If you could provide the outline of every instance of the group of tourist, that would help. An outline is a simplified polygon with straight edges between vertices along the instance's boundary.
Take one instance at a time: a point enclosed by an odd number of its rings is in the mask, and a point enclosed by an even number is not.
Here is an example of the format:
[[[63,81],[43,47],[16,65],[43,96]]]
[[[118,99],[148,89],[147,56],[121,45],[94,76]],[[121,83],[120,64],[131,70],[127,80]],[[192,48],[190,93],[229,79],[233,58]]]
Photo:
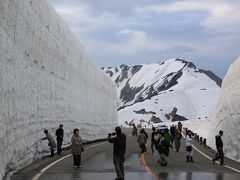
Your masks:
[[[173,147],[175,144],[175,148],[176,152],[179,152],[181,146],[182,132],[182,125],[179,121],[177,125],[172,125],[170,128],[170,132],[166,129],[160,131],[156,131],[156,127],[152,127],[151,142],[151,150],[152,154],[156,154],[156,152],[158,156],[157,161],[160,165],[165,166],[167,166],[167,158],[169,155],[169,149]],[[186,162],[194,162],[193,159],[193,150],[192,143],[193,139],[192,138],[193,134],[190,130],[186,130]],[[217,152],[215,158],[212,159],[213,163],[220,158],[221,160],[220,165],[221,163],[222,166],[224,157],[223,150],[223,144],[221,138],[222,134],[223,136],[223,131],[219,131],[219,135],[216,136],[216,142]],[[143,153],[147,151],[146,146],[148,136],[144,129],[141,129],[137,139],[137,141],[139,144],[140,149],[140,153]]]
[[[179,152],[181,146],[182,132],[182,125],[178,124],[177,126],[172,125],[170,128],[170,133],[168,129],[166,129],[163,131],[156,131],[156,127],[152,127],[151,142],[151,150],[154,155],[156,151],[158,156],[157,161],[161,166],[168,166],[167,158],[169,155],[169,148],[173,148],[173,143],[175,143],[176,152]],[[126,148],[126,135],[122,131],[120,127],[115,127],[115,133],[108,134],[108,141],[113,144],[113,161],[115,168],[117,176],[116,180],[124,180],[124,167]],[[81,154],[84,150],[83,143],[82,139],[79,134],[79,129],[74,129],[72,138],[71,139],[72,145],[72,149],[73,161],[74,167],[81,167]],[[62,150],[62,143],[64,135],[63,125],[61,124],[57,130],[55,134],[56,136],[57,144],[51,135],[46,129],[44,132],[46,136],[43,140],[48,139],[51,151],[51,156],[54,156],[54,148],[58,147],[57,148],[57,154],[61,156]],[[193,162],[192,134],[192,133],[189,129],[186,133],[186,162]],[[217,152],[216,156],[211,160],[214,162],[219,159],[221,159],[221,166],[223,163],[224,158],[223,149],[223,143],[220,137],[223,135],[223,131],[219,131],[219,135],[216,136],[216,142]],[[144,129],[142,128],[137,138],[137,142],[140,148],[140,154],[147,152],[146,142],[147,144],[148,135]],[[133,136],[136,136],[137,132],[137,128],[135,126]]]
[[[57,148],[57,154],[60,155],[62,154],[62,144],[64,135],[63,124],[60,124],[58,129],[57,129],[55,134],[56,136],[57,144],[51,134],[47,131],[49,130],[44,130],[46,137],[42,138],[42,140],[48,140],[48,146],[50,147],[51,157],[55,156],[54,155],[54,149]],[[77,129],[74,129],[72,139],[71,137],[72,149],[73,161],[74,167],[82,167],[81,164],[81,154],[84,150],[83,143],[81,136],[79,134],[79,129],[75,128]]]

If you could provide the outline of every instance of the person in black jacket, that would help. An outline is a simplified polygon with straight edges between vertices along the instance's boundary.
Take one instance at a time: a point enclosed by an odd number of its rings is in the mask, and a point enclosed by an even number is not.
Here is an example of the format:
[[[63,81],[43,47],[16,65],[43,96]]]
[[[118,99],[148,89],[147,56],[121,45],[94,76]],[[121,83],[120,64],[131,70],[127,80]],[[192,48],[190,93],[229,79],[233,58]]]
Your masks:
[[[156,131],[156,128],[154,127],[152,127],[152,132],[151,141],[151,145],[152,155],[154,152],[154,147],[156,144],[156,139],[154,138],[158,137],[158,135]]]
[[[220,158],[220,165],[223,165],[224,161],[223,145],[223,143],[221,137],[222,135],[223,137],[223,132],[221,129],[219,132],[219,135],[215,136],[216,141],[216,145],[217,151],[215,158],[212,159],[213,163]]]
[[[57,129],[55,134],[57,137],[57,154],[60,155],[61,155],[62,149],[62,144],[64,135],[63,124],[60,124],[58,129]]]
[[[125,159],[126,145],[126,136],[125,134],[121,132],[121,128],[120,127],[116,127],[115,129],[116,133],[108,134],[108,141],[111,143],[113,143],[113,161],[115,168],[117,176],[118,177],[114,180],[124,180],[124,163]],[[113,136],[115,137],[110,137]]]

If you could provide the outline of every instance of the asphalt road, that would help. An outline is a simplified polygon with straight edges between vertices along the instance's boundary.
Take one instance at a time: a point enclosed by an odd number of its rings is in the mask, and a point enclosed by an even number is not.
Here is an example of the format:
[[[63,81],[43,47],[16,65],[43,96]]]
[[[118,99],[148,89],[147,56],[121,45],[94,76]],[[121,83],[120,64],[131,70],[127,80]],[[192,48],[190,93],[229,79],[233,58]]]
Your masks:
[[[156,161],[156,156],[153,155],[150,150],[150,143],[147,144],[148,151],[140,156],[139,155],[139,147],[136,142],[137,138],[130,135],[130,131],[126,131],[127,135],[127,149],[125,167],[125,179],[138,180],[177,180],[204,180],[202,179],[211,180],[240,180],[240,174],[226,167],[215,164],[215,165],[209,160],[195,150],[194,151],[194,163],[189,163],[185,162],[185,140],[183,139],[180,152],[175,152],[175,150],[171,149],[168,159],[168,166],[164,167],[159,165]],[[116,175],[112,161],[112,144],[105,142],[99,142],[86,147],[84,152],[82,155],[82,168],[75,168],[73,165],[73,160],[71,155],[66,155],[70,152],[65,152],[65,156],[63,156],[52,158],[47,158],[44,160],[39,161],[15,174],[12,178],[12,180],[29,180],[34,178],[34,180],[78,180],[76,179],[85,180],[110,180],[115,179]],[[64,158],[47,169],[46,166],[58,160],[60,158]],[[44,169],[42,173],[38,173],[43,169]]]

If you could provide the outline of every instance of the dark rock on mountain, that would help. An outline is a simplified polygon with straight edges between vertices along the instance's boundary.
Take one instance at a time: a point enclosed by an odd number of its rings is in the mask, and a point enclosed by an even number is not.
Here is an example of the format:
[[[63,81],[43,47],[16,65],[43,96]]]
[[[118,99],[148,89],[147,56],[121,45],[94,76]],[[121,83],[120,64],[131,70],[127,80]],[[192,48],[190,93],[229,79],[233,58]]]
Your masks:
[[[138,111],[133,111],[137,114],[157,114],[155,112],[151,111],[148,112],[144,109],[142,109]]]
[[[133,66],[131,71],[133,75],[136,73],[140,70],[141,70],[142,66],[143,65],[135,65]]]
[[[202,69],[199,69],[199,72],[202,73],[206,74],[208,77],[215,81],[218,86],[221,87],[222,83],[222,79],[220,78],[211,71],[207,71]]]
[[[154,116],[153,116],[152,116],[149,122],[158,123],[164,122],[158,117]]]
[[[176,113],[172,119],[172,122],[178,121],[182,121],[189,120],[183,116],[181,116],[177,114]]]
[[[113,72],[109,70],[104,71],[108,74],[109,74],[110,78],[111,77],[113,76]]]
[[[132,101],[135,97],[136,94],[141,91],[144,87],[144,85],[140,86],[142,87],[137,87],[131,88],[129,83],[127,81],[126,85],[122,88],[120,95],[120,99],[121,98],[123,102],[127,102]]]
[[[158,88],[158,90],[159,92],[167,90],[177,84],[178,84],[178,81],[177,81],[182,75],[183,74],[182,71],[180,71],[176,73],[171,73],[169,74],[165,77],[163,78],[165,79],[163,85]],[[170,77],[172,76],[171,80],[169,82],[168,79]]]

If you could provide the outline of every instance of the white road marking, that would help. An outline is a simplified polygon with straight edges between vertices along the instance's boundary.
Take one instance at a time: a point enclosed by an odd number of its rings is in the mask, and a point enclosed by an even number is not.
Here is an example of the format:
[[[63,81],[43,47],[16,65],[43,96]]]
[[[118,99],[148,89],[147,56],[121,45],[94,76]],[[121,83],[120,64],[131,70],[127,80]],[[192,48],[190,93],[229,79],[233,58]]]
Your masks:
[[[55,161],[44,168],[37,174],[31,179],[33,180],[38,180],[40,176],[44,173],[51,167],[57,163],[72,155],[73,154],[68,154],[70,155],[67,155]],[[85,147],[86,150],[93,147],[101,145],[106,143],[108,142],[105,142],[97,144],[87,147],[86,149]]]
[[[192,146],[193,148],[202,155],[206,158],[212,161],[212,158],[207,155],[201,151],[196,147],[193,145]],[[222,165],[225,167],[232,170],[237,172],[240,173],[240,170],[237,169],[227,165]],[[185,138],[186,137],[182,132],[183,137]],[[217,161],[216,162],[217,164],[221,164]]]

